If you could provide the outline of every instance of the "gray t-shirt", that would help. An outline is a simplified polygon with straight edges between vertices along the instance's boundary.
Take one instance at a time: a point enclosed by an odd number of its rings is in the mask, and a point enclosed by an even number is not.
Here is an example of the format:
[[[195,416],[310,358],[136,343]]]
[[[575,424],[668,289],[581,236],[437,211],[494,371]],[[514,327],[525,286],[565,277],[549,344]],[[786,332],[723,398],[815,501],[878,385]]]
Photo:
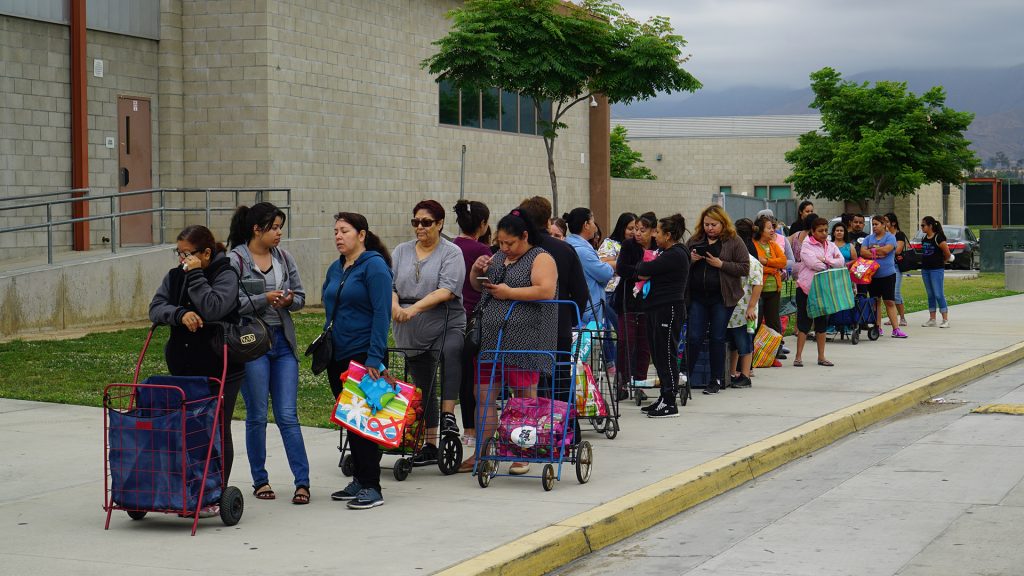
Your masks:
[[[278,290],[282,289],[283,265],[278,259],[272,257],[272,265],[269,271],[263,275],[265,280],[266,290]],[[262,318],[269,326],[280,326],[282,323],[278,309],[271,306],[269,306],[263,310]]]
[[[426,312],[420,314],[408,322],[401,324],[395,323],[393,331],[395,342],[398,347],[418,349],[432,349],[442,333],[447,309],[449,328],[463,328],[466,320],[462,302],[462,292],[466,271],[462,252],[456,245],[441,237],[438,246],[424,260],[418,260],[414,241],[405,242],[397,246],[392,253],[392,264],[394,280],[393,289],[398,295],[401,307],[406,308],[439,288],[444,288],[455,294],[455,298]]]

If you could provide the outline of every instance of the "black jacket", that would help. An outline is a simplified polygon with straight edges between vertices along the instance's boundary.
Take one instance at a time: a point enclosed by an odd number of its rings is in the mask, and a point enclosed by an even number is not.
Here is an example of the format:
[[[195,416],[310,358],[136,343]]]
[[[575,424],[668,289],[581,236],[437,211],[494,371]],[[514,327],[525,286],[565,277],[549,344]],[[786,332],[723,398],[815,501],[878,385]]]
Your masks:
[[[622,241],[616,268],[616,272],[620,277],[620,282],[616,289],[615,306],[617,312],[640,312],[642,304],[633,294],[634,285],[637,280],[636,267],[643,260],[644,248],[633,239]]]
[[[646,298],[642,299],[643,307],[649,309],[668,304],[683,302],[690,263],[690,258],[687,249],[681,244],[675,244],[660,254],[655,260],[648,262],[641,262],[636,265],[636,275],[649,277],[650,289]]]
[[[225,253],[217,252],[206,269],[195,269],[185,272],[179,267],[171,268],[150,304],[150,320],[155,323],[170,325],[170,337],[165,347],[165,358],[171,375],[191,375],[221,378],[223,369],[222,342],[221,330],[213,322],[238,322],[240,318],[238,311],[238,277]],[[194,311],[202,318],[204,326],[194,334],[181,324],[182,317],[189,311]],[[233,374],[244,370],[244,364],[228,364],[228,373]]]
[[[554,238],[545,232],[541,232],[541,239],[539,246],[549,253],[554,260],[558,274],[558,300],[572,300],[578,308],[581,316],[588,306],[589,292],[581,263],[575,249],[566,242]],[[567,350],[571,343],[572,330],[576,322],[576,312],[568,305],[561,305],[559,310],[558,321],[558,337],[559,349]]]

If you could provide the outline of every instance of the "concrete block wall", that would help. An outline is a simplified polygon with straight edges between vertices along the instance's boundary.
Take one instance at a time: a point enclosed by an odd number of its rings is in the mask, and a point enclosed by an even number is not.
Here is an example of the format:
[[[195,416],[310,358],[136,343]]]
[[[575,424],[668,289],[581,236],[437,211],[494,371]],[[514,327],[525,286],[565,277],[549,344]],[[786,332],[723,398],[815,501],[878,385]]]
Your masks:
[[[719,192],[708,185],[681,184],[660,180],[646,180],[613,178],[611,185],[612,221],[616,220],[619,214],[626,211],[640,214],[652,210],[659,218],[669,216],[678,212],[685,218],[688,231],[692,232],[701,212],[711,203],[712,195]]]
[[[71,188],[70,34],[67,26],[4,16],[0,17],[0,121],[0,199]],[[108,135],[117,138],[117,96],[124,95],[150,97],[153,108],[153,132],[157,133],[159,103],[157,91],[157,42],[90,30],[87,36],[87,61],[90,67],[94,59],[102,59],[106,65],[103,79],[88,74],[88,143],[90,159],[90,187],[95,195],[117,192],[118,149],[106,149],[104,140]],[[46,232],[0,234],[0,259],[45,256]],[[0,227],[45,222],[45,208],[0,213]],[[102,236],[110,236],[108,223],[99,220],[90,225],[92,247],[102,248]],[[65,251],[70,243],[70,225],[55,229],[54,244]],[[69,218],[70,208],[64,204],[53,208],[53,218]],[[108,213],[109,203],[93,202],[90,214]],[[160,161],[154,135],[153,171]]]

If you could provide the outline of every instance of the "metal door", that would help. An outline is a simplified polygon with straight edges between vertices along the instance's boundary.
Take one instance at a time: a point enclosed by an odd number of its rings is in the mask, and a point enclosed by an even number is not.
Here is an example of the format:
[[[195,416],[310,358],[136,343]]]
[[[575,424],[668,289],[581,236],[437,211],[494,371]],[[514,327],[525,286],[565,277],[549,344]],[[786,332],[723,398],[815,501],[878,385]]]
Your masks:
[[[120,96],[118,100],[119,142],[119,151],[118,190],[122,193],[152,188],[152,155],[150,101],[144,98]],[[153,243],[153,213],[121,217],[119,224],[121,245],[144,245]],[[119,208],[121,212],[152,208],[152,194],[140,194],[120,198]]]

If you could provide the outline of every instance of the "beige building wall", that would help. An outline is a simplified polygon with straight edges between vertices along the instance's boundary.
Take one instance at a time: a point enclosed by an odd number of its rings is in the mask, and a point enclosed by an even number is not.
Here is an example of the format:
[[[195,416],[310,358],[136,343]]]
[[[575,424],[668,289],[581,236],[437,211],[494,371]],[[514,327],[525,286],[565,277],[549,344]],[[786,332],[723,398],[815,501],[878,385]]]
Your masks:
[[[652,211],[660,218],[679,212],[685,219],[687,228],[691,233],[700,214],[712,201],[712,196],[717,193],[717,188],[713,189],[708,185],[686,184],[679,184],[662,180],[645,180],[613,178],[611,185],[612,209],[612,224],[620,214],[627,211],[637,214]]]
[[[67,26],[0,15],[0,173],[0,199],[58,191],[71,188],[70,34]],[[158,43],[154,41],[90,30],[87,35],[88,89],[88,114],[89,180],[93,196],[117,193],[118,150],[105,148],[105,138],[118,138],[117,103],[118,95],[151,98],[152,109],[154,186],[160,156],[155,135],[159,121],[159,100],[157,86]],[[45,255],[47,238],[44,230],[0,234],[0,259],[20,260]],[[0,212],[0,227],[46,223],[46,209],[40,208]],[[91,244],[95,250],[110,249],[103,237],[111,237],[108,221],[94,221],[90,227]],[[57,252],[70,249],[71,225],[55,228],[53,239]],[[91,215],[109,214],[109,201],[97,202],[91,204]],[[70,218],[70,208],[66,204],[51,208],[54,219]],[[104,77],[93,76],[91,67],[94,59],[104,60]]]

